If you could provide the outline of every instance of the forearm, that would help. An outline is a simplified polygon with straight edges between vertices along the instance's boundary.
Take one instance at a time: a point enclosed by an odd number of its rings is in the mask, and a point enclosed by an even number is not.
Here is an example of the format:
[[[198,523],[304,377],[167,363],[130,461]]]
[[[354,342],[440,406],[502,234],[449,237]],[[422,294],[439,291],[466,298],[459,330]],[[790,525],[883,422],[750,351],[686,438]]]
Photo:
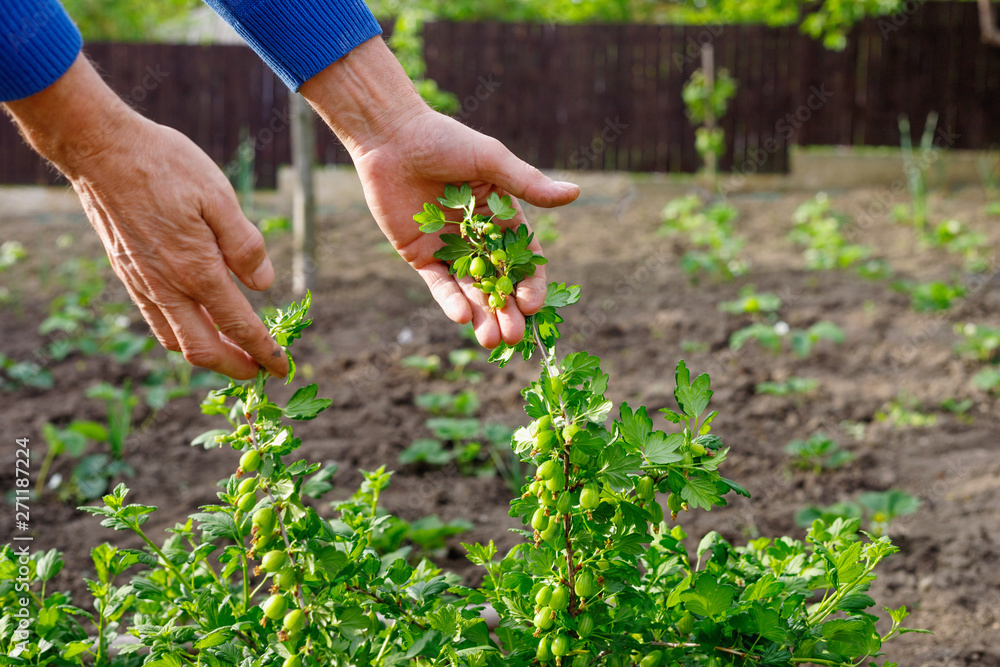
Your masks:
[[[334,132],[355,159],[386,143],[401,126],[417,115],[431,111],[421,98],[396,58],[380,38],[376,37],[365,42],[302,84],[300,91]]]
[[[70,179],[75,177],[84,163],[101,152],[109,144],[110,138],[121,132],[122,126],[137,115],[106,85],[81,52],[67,72],[48,87],[26,98],[4,103],[26,140],[37,152],[50,161]]]

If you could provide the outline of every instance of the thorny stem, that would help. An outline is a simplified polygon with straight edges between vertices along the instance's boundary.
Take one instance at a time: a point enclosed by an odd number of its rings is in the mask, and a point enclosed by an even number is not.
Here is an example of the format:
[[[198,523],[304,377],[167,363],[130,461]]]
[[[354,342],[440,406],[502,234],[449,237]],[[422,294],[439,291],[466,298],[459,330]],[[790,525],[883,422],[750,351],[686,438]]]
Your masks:
[[[568,607],[571,615],[575,616],[577,612],[577,599],[575,591],[575,577],[576,569],[574,563],[574,557],[571,538],[572,518],[570,513],[566,513],[563,518],[565,541],[565,554],[567,569],[567,582],[570,598]],[[542,361],[550,378],[558,375],[555,368],[550,361],[548,351],[542,342],[536,325],[532,322],[532,333],[536,347],[542,350]],[[568,488],[571,469],[568,453],[564,452],[560,456],[563,463],[565,480]],[[567,413],[563,396],[559,394],[559,409],[564,421],[567,421]]]
[[[286,530],[282,516],[282,511],[275,512],[281,535],[286,547],[286,552],[290,561],[295,564],[291,543]],[[259,445],[253,425],[256,418],[256,412],[252,415],[244,415],[250,427],[250,432],[251,446],[255,449],[259,449]],[[295,590],[295,595],[299,602],[299,606],[304,612],[306,609],[306,604],[301,585],[296,581]],[[277,504],[275,499],[270,489],[265,487],[265,492],[273,505]],[[266,382],[267,377],[265,374],[263,382],[261,382],[261,390]],[[308,616],[306,616],[306,626],[308,626]],[[263,375],[266,371],[260,371]]]

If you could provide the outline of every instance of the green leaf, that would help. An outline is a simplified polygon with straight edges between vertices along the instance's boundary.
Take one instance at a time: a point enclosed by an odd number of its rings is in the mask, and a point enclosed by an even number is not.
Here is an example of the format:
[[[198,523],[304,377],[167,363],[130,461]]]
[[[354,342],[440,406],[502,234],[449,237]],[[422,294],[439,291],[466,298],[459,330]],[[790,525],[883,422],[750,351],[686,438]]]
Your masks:
[[[286,417],[297,420],[307,420],[315,418],[318,414],[329,407],[332,403],[332,399],[315,399],[318,389],[318,385],[314,383],[305,387],[302,387],[295,392],[283,410]]]
[[[60,656],[65,659],[71,659],[89,650],[90,646],[90,642],[84,641],[75,641],[66,644]]]
[[[858,657],[877,653],[881,647],[880,637],[869,617],[864,618],[842,619],[835,619],[822,624],[822,636],[827,642],[829,649],[838,654],[850,657]]]
[[[706,572],[702,572],[698,575],[694,588],[681,594],[681,599],[685,604],[688,610],[696,614],[713,618],[730,608],[735,594],[735,588],[727,584],[721,584],[715,580],[714,576]]]
[[[434,257],[450,264],[459,258],[469,256],[472,251],[470,244],[458,234],[441,234],[440,239],[445,245],[434,253]]]
[[[652,432],[652,421],[647,415],[645,406],[642,406],[634,413],[627,403],[623,403],[620,409],[620,428],[622,437],[625,442],[638,448],[644,447],[649,436]]]
[[[668,434],[661,431],[654,431],[647,440],[644,456],[650,466],[663,466],[683,460],[683,456],[676,451],[684,442],[684,436],[678,433]]]
[[[441,209],[433,204],[425,203],[423,212],[413,216],[415,221],[420,225],[419,230],[424,233],[433,233],[439,231],[446,223],[445,217]]]
[[[705,477],[696,477],[692,476],[687,480],[687,484],[681,490],[681,497],[692,508],[700,507],[709,511],[714,505],[719,504],[720,499],[715,482]]]
[[[202,445],[206,449],[211,449],[220,445],[215,440],[216,436],[224,436],[228,435],[232,432],[227,429],[213,429],[200,434],[191,441],[190,445],[195,446]]]
[[[734,624],[742,632],[746,634],[755,634],[780,644],[786,641],[787,633],[781,626],[781,618],[777,611],[762,605],[758,602],[753,602],[749,609],[734,619]]]
[[[708,374],[701,374],[691,383],[689,372],[683,360],[678,363],[675,373],[676,385],[674,395],[679,407],[690,418],[697,418],[707,406],[713,394],[710,388],[710,380]]]
[[[57,575],[62,569],[64,565],[64,561],[60,553],[55,549],[50,549],[39,558],[37,564],[37,576],[42,581],[46,581]]]
[[[474,200],[471,188],[468,183],[465,183],[459,188],[451,184],[446,185],[443,197],[438,197],[437,200],[441,205],[447,208],[453,209],[472,208],[474,205]]]
[[[637,454],[626,454],[621,446],[616,444],[608,447],[603,450],[600,457],[601,467],[598,473],[613,490],[620,492],[631,489],[633,485],[630,477],[638,472],[641,459]]]
[[[488,206],[495,217],[501,220],[507,220],[517,216],[517,210],[513,207],[510,195],[499,196],[494,192],[489,195],[487,200]]]

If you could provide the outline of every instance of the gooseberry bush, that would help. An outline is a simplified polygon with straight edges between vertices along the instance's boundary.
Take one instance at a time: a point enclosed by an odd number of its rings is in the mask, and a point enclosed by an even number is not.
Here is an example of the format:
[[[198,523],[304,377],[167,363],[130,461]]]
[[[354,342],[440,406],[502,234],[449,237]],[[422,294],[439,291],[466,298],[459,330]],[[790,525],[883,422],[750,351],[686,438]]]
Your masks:
[[[384,469],[365,473],[360,489],[325,518],[308,499],[330,490],[329,470],[292,456],[300,444],[290,422],[315,418],[330,405],[312,385],[300,388],[282,405],[268,396],[266,374],[213,391],[202,410],[229,420],[229,427],[197,438],[199,445],[231,447],[240,452],[239,467],[222,484],[217,503],[200,508],[159,546],[142,528],[155,508],[128,502],[124,485],[85,510],[100,517],[104,526],[137,534],[147,548],[127,549],[104,545],[94,550],[96,580],[86,582],[95,601],[92,615],[44,586],[63,564],[55,552],[25,556],[8,545],[0,558],[1,640],[12,665],[298,666],[305,665],[451,665],[467,667],[625,665],[874,665],[885,641],[904,632],[905,607],[892,610],[879,631],[868,592],[880,560],[897,550],[888,538],[859,534],[859,518],[813,521],[804,540],[783,537],[734,546],[713,531],[694,543],[676,521],[687,512],[725,505],[727,495],[749,493],[718,472],[730,449],[712,429],[710,377],[693,376],[682,360],[675,369],[674,407],[661,409],[667,430],[656,429],[647,408],[621,404],[614,418],[600,359],[583,351],[558,357],[560,309],[579,300],[579,287],[550,284],[542,310],[528,317],[523,341],[495,349],[490,358],[503,366],[516,355],[541,361],[540,377],[522,391],[530,423],[515,430],[510,448],[531,469],[509,511],[524,522],[523,541],[502,554],[493,543],[464,545],[470,559],[484,569],[483,585],[474,589],[425,560],[413,561],[404,549],[382,550],[392,520],[377,504],[391,477]],[[525,225],[506,229],[496,222],[515,217],[509,198],[491,195],[486,216],[467,187],[449,187],[439,203],[462,214],[461,223],[448,222],[440,208],[430,203],[415,219],[428,234],[444,231],[439,255],[457,276],[471,275],[497,308],[516,293],[517,283],[544,261],[527,248],[533,237]],[[309,298],[265,320],[273,337],[287,350],[308,324]],[[141,567],[125,584],[117,580],[128,569]],[[20,607],[35,621],[19,623]],[[499,624],[488,626],[489,607]]]

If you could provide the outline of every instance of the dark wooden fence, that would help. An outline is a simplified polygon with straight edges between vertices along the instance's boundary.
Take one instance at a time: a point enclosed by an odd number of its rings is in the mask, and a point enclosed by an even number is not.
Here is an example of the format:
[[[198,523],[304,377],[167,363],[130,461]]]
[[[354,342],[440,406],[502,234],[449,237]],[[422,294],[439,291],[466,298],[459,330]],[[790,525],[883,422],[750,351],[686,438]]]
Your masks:
[[[708,39],[715,45],[717,67],[726,67],[740,84],[724,122],[728,148],[720,168],[767,172],[786,172],[788,145],[899,145],[898,114],[909,114],[916,140],[929,111],[939,112],[940,141],[952,148],[985,148],[1000,144],[1000,50],[982,45],[974,2],[928,2],[909,13],[864,22],[854,30],[844,52],[831,52],[793,28],[753,26],[669,26],[635,25],[570,26],[484,23],[431,23],[425,29],[428,75],[460,98],[460,120],[501,140],[518,155],[542,168],[693,172],[698,166],[693,133],[680,96],[683,84],[700,63],[699,44]],[[290,161],[286,89],[246,47],[157,45],[90,44],[85,48],[115,89],[150,118],[182,130],[232,174],[238,169],[238,146],[251,144],[258,187],[273,187],[278,165]],[[23,144],[10,123],[0,123],[0,183],[52,183],[55,177]],[[346,154],[329,132],[321,131],[317,141],[317,158],[324,163],[347,162]]]

